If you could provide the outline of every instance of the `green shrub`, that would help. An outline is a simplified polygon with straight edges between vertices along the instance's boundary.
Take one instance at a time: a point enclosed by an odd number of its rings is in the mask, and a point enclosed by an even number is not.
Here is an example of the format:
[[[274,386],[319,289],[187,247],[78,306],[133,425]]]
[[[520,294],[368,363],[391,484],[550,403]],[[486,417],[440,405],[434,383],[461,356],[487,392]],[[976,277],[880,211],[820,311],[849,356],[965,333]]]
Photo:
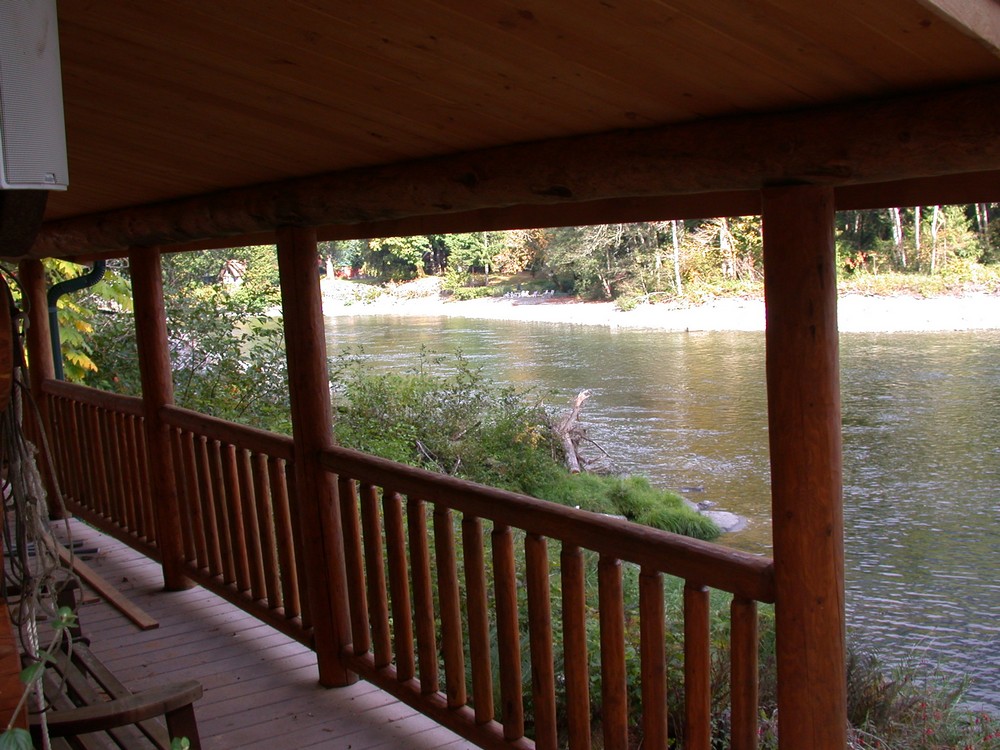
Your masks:
[[[494,383],[458,353],[451,361],[424,353],[415,369],[405,373],[375,373],[361,351],[347,351],[333,365],[336,411],[335,436],[343,445],[397,461],[569,506],[616,516],[703,539],[713,539],[720,533],[715,524],[688,508],[677,494],[653,488],[645,478],[570,474],[563,464],[562,449],[551,428],[550,420],[537,395]]]

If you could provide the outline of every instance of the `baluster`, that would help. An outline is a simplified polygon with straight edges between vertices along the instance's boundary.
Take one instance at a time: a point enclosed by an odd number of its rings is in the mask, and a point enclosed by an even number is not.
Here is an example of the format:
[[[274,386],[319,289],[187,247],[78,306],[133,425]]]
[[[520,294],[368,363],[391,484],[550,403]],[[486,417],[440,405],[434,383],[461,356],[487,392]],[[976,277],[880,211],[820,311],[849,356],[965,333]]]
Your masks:
[[[483,541],[482,522],[477,517],[464,516],[462,523],[463,551],[469,625],[469,639],[472,679],[473,700],[476,724],[489,723],[494,717],[489,611]]]
[[[439,689],[433,601],[431,578],[430,556],[427,538],[426,508],[422,501],[411,498],[408,502],[408,532],[411,562],[420,687],[423,695],[434,693]]]
[[[561,555],[564,667],[566,684],[566,704],[569,746],[570,750],[588,750],[592,747],[590,724],[591,720],[589,688],[589,660],[587,643],[584,556],[579,547],[563,544]]]
[[[495,595],[501,698],[501,720],[504,736],[507,741],[519,740],[524,734],[524,722],[519,624],[518,616],[517,583],[512,532],[508,526],[496,523],[492,533]]]
[[[758,678],[758,628],[757,605],[755,601],[734,596],[731,606],[731,732],[732,750],[755,750],[757,746]]]
[[[81,447],[83,443],[84,426],[82,422],[80,405],[74,402],[62,400],[62,406],[67,421],[64,436],[66,458],[67,476],[75,501],[82,504],[82,499],[87,493],[87,475]]]
[[[255,485],[250,454],[246,449],[234,448],[238,480],[241,516],[243,525],[243,538],[245,546],[249,571],[251,595],[254,601],[264,601],[267,595],[264,579],[263,555],[261,546],[260,529],[256,508]]]
[[[275,541],[277,552],[285,618],[292,619],[300,614],[301,601],[296,564],[294,537],[294,523],[289,506],[288,489],[285,482],[285,462],[281,459],[269,457],[267,463],[275,527]]]
[[[239,471],[235,447],[227,443],[220,447],[222,475],[230,536],[230,542],[235,568],[237,590],[247,593],[251,587],[247,544],[241,508],[242,504],[240,489]]]
[[[212,481],[212,494],[214,515],[216,520],[217,536],[219,543],[223,582],[229,584],[235,583],[237,579],[236,568],[233,553],[229,514],[227,509],[226,486],[224,475],[221,444],[216,440],[212,440],[207,443],[210,459],[210,470]]]
[[[643,747],[648,750],[665,750],[667,745],[666,682],[665,630],[664,584],[662,573],[643,568],[640,574],[639,585],[640,641]]]
[[[297,552],[302,549],[300,536],[301,530],[297,485],[295,475],[294,462],[285,463],[284,482],[287,492],[288,506],[291,523],[291,532],[296,543],[292,546],[297,581],[299,585],[299,607],[301,611],[301,619],[303,628],[307,630],[312,627],[312,620],[310,598],[307,591],[302,588],[308,586],[308,579],[305,569],[304,556]]]
[[[189,495],[183,467],[182,445],[180,431],[168,426],[167,431],[170,450],[173,457],[172,464],[174,470],[175,484],[177,495],[178,508],[181,518],[181,539],[183,546],[185,562],[195,560],[194,537],[192,532],[190,506],[192,501]],[[135,502],[139,524],[139,528],[144,528],[143,517],[141,509],[141,503]],[[141,536],[143,531],[136,530]]]
[[[622,562],[617,559],[601,556],[598,564],[600,637],[601,647],[602,716],[604,735],[604,747],[608,750],[628,750],[628,716],[627,683],[625,664],[625,650],[624,605],[622,579]]]
[[[187,431],[178,431],[180,460],[175,464],[181,468],[188,502],[197,567],[202,570],[210,570],[211,566],[206,537],[206,519],[203,512],[204,499],[201,497],[194,435]]]
[[[365,576],[360,524],[358,512],[358,500],[355,480],[341,476],[338,480],[338,486],[343,532],[347,584],[351,605],[351,623],[353,639],[353,650],[355,654],[365,654],[370,648],[369,620],[365,587]]]
[[[534,738],[537,750],[555,750],[557,746],[557,734],[551,610],[551,596],[547,544],[546,538],[530,533],[525,540],[526,555],[528,610],[533,699],[535,717]]]
[[[278,572],[277,547],[273,519],[274,515],[269,483],[267,455],[255,453],[252,457],[253,494],[258,525],[260,560],[269,610],[283,607],[283,602]]]
[[[214,576],[224,576],[224,570],[222,539],[225,535],[223,526],[217,510],[218,502],[215,497],[214,466],[214,451],[208,440],[203,436],[196,436],[196,454],[200,491],[203,513],[206,523],[206,538],[209,556],[209,572]]]
[[[104,509],[104,515],[114,523],[118,523],[118,517],[112,504],[112,498],[109,490],[106,457],[106,439],[102,428],[103,424],[99,409],[95,407],[89,410],[93,427],[91,437],[91,458],[94,470],[96,496],[90,499]]]
[[[144,427],[144,421],[143,417],[137,417],[134,426],[136,451],[139,470],[139,501],[142,507],[147,522],[146,529],[146,541],[151,544],[155,544],[157,539],[156,518],[153,506],[151,483],[149,469],[149,459],[146,440],[146,431]]]
[[[433,513],[439,601],[441,613],[442,648],[445,671],[445,686],[449,708],[457,708],[465,705],[467,701],[464,654],[458,575],[454,536],[454,527],[450,510],[438,506]]]
[[[128,450],[125,439],[124,428],[125,416],[119,412],[109,412],[109,426],[116,456],[117,472],[116,482],[118,486],[121,499],[123,522],[128,531],[140,537],[137,516],[135,509],[129,469]]]
[[[134,509],[136,520],[135,533],[141,538],[147,538],[154,520],[147,514],[144,499],[143,477],[140,467],[140,445],[136,437],[136,430],[137,418],[132,415],[125,416],[123,433],[125,439],[127,463],[132,479],[130,487],[131,504]]]
[[[63,399],[49,396],[52,433],[50,438],[56,458],[52,463],[52,469],[55,474],[66,499],[72,498],[76,499],[78,493],[76,483],[78,477],[77,470],[70,455],[69,449],[77,430],[72,426],[70,413],[67,409],[67,404]]]
[[[410,602],[408,570],[402,508],[402,499],[398,493],[385,490],[383,494],[383,513],[385,521],[386,550],[393,622],[393,631],[397,678],[401,683],[413,679],[415,673],[414,666],[412,612]]]
[[[685,721],[684,744],[685,750],[709,750],[711,739],[711,703],[710,682],[711,660],[710,650],[709,593],[706,587],[688,582],[684,590],[684,662],[685,688]]]
[[[112,517],[116,525],[125,530],[130,532],[120,478],[120,465],[117,440],[113,424],[114,414],[101,407],[97,410],[102,438],[106,487],[112,510]]]
[[[105,515],[95,498],[99,497],[97,474],[94,455],[99,437],[96,435],[90,407],[78,403],[73,405],[77,416],[78,438],[74,445],[83,479],[81,490],[78,501],[82,506],[88,508],[99,515]]]
[[[374,664],[378,669],[386,667],[392,662],[388,599],[385,576],[385,561],[383,549],[381,521],[379,513],[378,490],[374,485],[364,484],[361,489],[360,498],[365,560],[368,588],[367,592],[372,633]]]

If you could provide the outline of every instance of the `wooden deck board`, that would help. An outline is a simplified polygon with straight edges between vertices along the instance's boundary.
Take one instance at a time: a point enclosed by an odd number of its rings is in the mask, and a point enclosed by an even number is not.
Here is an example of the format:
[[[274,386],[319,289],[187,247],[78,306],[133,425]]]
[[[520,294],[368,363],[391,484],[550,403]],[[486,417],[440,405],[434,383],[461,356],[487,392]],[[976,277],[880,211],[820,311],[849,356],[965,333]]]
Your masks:
[[[204,747],[211,750],[293,748],[346,748],[368,750],[402,747],[414,750],[463,750],[476,747],[368,683],[360,682],[347,688],[325,689],[319,686],[315,655],[305,647],[199,587],[180,592],[164,592],[158,565],[141,554],[79,522],[72,521],[72,535],[87,548],[99,548],[96,554],[83,556],[91,567],[160,623],[157,629],[142,631],[87,589],[81,609],[81,623],[94,651],[132,690],[180,679],[198,679],[206,691],[195,707]]]

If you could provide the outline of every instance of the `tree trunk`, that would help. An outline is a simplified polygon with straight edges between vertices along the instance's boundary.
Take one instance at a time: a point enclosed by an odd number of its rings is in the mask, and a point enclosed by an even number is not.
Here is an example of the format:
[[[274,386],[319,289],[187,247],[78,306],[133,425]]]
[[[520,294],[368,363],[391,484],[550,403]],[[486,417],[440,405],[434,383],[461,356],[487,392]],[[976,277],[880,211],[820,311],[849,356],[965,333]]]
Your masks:
[[[938,237],[940,225],[940,206],[936,205],[933,207],[932,230],[931,228],[932,237],[932,243],[930,269],[931,274],[935,273],[937,255]]]
[[[559,436],[565,452],[567,466],[571,473],[576,474],[581,473],[581,466],[576,444],[573,439],[573,433],[577,426],[578,419],[584,403],[591,395],[591,390],[583,390],[575,398],[570,411],[554,427],[555,433]]]
[[[673,252],[673,262],[675,282],[675,286],[677,294],[682,294],[682,289],[681,278],[679,268],[679,239],[678,220],[671,220]]]

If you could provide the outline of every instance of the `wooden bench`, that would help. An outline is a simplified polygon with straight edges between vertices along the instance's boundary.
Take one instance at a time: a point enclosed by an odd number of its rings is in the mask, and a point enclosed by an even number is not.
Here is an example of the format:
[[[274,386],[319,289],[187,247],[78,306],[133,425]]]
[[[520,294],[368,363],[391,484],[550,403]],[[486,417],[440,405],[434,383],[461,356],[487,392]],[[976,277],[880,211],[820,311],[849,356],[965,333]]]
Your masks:
[[[201,746],[192,702],[202,697],[202,686],[197,681],[183,681],[133,693],[93,654],[86,638],[81,637],[77,628],[71,650],[58,652],[54,663],[48,665],[43,675],[44,695],[49,703],[45,718],[53,749],[77,748],[92,750],[147,748],[170,750],[172,738],[188,738],[191,750],[199,750]],[[37,711],[30,714],[30,728],[37,747],[41,747],[41,717]]]

